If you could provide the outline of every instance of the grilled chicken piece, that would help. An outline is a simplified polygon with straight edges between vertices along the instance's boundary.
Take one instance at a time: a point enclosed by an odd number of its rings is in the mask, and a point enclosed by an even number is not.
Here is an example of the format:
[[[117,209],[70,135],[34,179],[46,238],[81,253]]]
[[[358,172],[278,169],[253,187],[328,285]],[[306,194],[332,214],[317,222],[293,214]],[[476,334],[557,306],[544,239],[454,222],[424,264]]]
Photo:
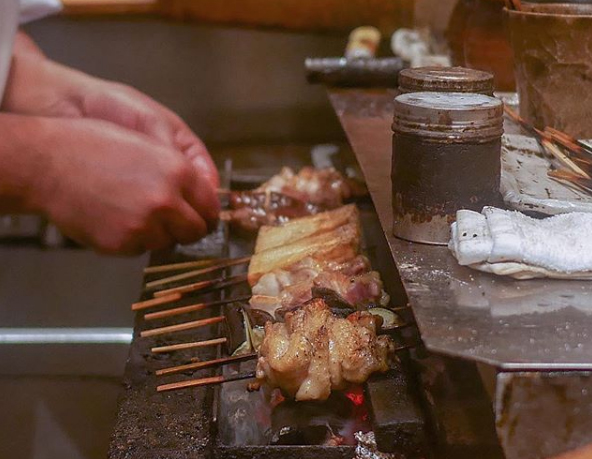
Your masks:
[[[367,312],[357,312],[344,319],[334,316],[325,302],[320,299],[315,299],[296,310],[286,314],[284,323],[267,323],[265,327],[265,336],[259,351],[259,357],[256,370],[258,380],[280,388],[285,395],[299,400],[326,400],[332,391],[346,388],[349,383],[363,383],[373,372],[383,372],[388,370],[388,356],[394,344],[387,336],[377,336],[374,316]]]
[[[297,174],[290,167],[284,167],[281,171],[255,190],[258,191],[272,191],[282,193],[297,199],[328,208],[336,208],[352,197],[367,194],[365,188],[357,182],[347,178],[333,168],[317,169],[310,167],[303,167]]]
[[[330,272],[326,271],[319,274],[313,281],[314,287],[318,287],[331,290],[337,293],[341,296],[350,304],[359,307],[367,307],[369,303],[375,303],[378,305],[384,306],[388,303],[389,299],[387,295],[384,291],[382,281],[380,275],[377,271],[372,271],[353,276],[349,276],[339,272]]]
[[[347,276],[354,276],[366,272],[370,269],[370,264],[368,259],[364,255],[359,255],[342,263],[318,261],[311,257],[307,257],[295,264],[285,269],[277,269],[263,275],[257,283],[252,288],[253,294],[259,294],[271,296],[277,296],[285,288],[301,282],[311,281],[317,277],[323,272],[337,272],[345,274]]]
[[[315,290],[322,291],[330,290],[342,299],[344,303],[351,305],[351,308],[365,309],[371,304],[385,306],[390,299],[382,287],[382,282],[378,273],[373,271],[369,272],[370,267],[368,259],[363,256],[359,255],[346,263],[319,263],[310,257],[286,270],[275,270],[264,275],[252,288],[253,295],[250,301],[250,308],[265,311],[273,317],[280,318],[288,311],[311,299]]]
[[[230,210],[221,212],[221,219],[229,222],[234,229],[246,234],[251,234],[263,226],[268,226],[280,225],[294,219],[317,214],[325,209],[319,206],[281,193],[268,191],[242,191],[240,192],[232,192],[230,196]]]
[[[355,196],[362,196],[367,194],[365,187],[354,180],[343,177],[340,173],[331,168],[318,170],[311,167],[305,167],[296,175],[292,169],[286,167],[256,190],[231,192],[229,202],[230,210],[221,213],[222,220],[228,221],[234,229],[244,233],[251,234],[264,225],[271,226],[283,224],[293,219],[317,214],[325,210],[338,208],[347,200]]]

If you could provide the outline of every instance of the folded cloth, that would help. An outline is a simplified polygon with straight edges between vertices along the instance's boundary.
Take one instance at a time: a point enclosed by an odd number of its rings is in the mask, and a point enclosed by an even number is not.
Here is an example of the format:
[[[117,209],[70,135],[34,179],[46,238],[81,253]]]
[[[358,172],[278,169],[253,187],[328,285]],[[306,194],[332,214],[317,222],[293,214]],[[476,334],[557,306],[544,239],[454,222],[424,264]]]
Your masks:
[[[518,212],[486,207],[481,214],[467,210],[457,211],[457,221],[451,227],[451,237],[449,248],[460,264],[482,271],[524,279],[543,277],[570,279],[592,279],[592,214],[579,212],[563,214],[540,220],[532,218]]]

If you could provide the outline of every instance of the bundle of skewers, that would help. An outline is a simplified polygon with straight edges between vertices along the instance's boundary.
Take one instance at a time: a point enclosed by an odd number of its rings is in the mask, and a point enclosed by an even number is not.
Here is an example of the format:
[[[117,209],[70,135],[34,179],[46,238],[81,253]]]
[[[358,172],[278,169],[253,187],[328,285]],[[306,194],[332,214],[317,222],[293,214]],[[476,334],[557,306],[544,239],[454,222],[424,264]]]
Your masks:
[[[542,130],[536,128],[527,122],[514,111],[506,105],[505,112],[509,117],[537,139],[546,155],[551,159],[553,169],[548,171],[548,177],[567,185],[572,186],[588,194],[592,194],[592,147],[584,142],[553,128],[547,127]]]
[[[134,311],[150,310],[144,316],[146,322],[211,309],[230,304],[239,304],[244,317],[245,341],[225,357],[206,361],[195,361],[158,370],[157,376],[179,374],[251,360],[256,360],[256,370],[233,375],[191,379],[159,385],[157,389],[163,391],[252,379],[257,380],[250,388],[264,384],[281,390],[284,395],[299,400],[323,400],[329,397],[331,391],[345,389],[348,385],[364,383],[372,373],[388,371],[390,359],[407,346],[396,346],[392,338],[394,332],[413,324],[403,322],[398,314],[402,308],[391,308],[379,274],[372,270],[368,259],[361,252],[361,231],[359,213],[356,205],[350,204],[322,212],[290,220],[275,226],[263,225],[258,232],[253,256],[214,261],[202,261],[146,268],[148,274],[163,274],[167,277],[148,282],[145,287],[154,290],[154,298],[131,305]],[[168,335],[224,322],[228,319],[223,314],[142,331],[141,337]],[[249,285],[252,294],[209,302],[201,302],[180,306],[176,304],[179,300],[215,290],[225,289],[242,283]],[[165,353],[224,344],[228,342],[228,336],[218,336],[205,340],[154,347],[152,353]],[[202,280],[198,278],[248,263],[248,272],[241,275]],[[180,270],[185,272],[169,276],[165,273]],[[173,282],[175,287],[165,288]]]

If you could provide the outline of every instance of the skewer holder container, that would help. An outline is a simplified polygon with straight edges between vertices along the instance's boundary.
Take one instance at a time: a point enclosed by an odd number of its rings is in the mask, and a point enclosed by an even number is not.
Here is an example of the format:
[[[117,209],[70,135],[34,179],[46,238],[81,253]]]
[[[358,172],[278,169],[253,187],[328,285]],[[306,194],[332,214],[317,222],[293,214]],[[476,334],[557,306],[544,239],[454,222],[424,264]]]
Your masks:
[[[450,226],[455,219],[457,210],[464,209],[479,211],[486,205],[500,206],[501,136],[503,132],[503,106],[500,100],[482,94],[458,93],[419,92],[399,95],[394,101],[392,174],[393,214],[393,232],[395,236],[410,241],[446,246],[450,237]]]
[[[535,127],[542,129],[547,126],[563,131],[576,138],[592,138],[592,117],[590,116],[592,100],[592,61],[589,56],[592,45],[592,6],[589,2],[578,4],[556,2],[556,4],[544,4],[524,3],[522,11],[507,11],[509,36],[514,55],[515,72],[520,103],[520,115]]]

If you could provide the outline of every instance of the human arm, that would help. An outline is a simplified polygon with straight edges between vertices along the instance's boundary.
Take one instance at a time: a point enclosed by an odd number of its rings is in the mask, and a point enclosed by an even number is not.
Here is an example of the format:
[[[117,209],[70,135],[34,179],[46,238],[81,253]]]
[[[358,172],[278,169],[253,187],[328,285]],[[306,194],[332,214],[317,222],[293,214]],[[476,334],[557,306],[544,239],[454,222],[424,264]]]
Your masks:
[[[151,98],[126,85],[99,79],[49,60],[26,35],[19,31],[15,45],[12,65],[1,110],[12,113],[52,117],[87,118],[103,120],[146,135],[155,141],[174,148],[183,153],[208,181],[213,189],[219,187],[219,180],[216,168],[205,146],[190,128],[174,113]]]
[[[45,58],[45,56],[41,49],[36,44],[28,35],[21,31],[18,31],[15,37],[13,54],[20,55],[25,53],[34,55]]]
[[[0,114],[0,212],[38,212],[46,215],[68,236],[103,253],[132,254],[164,247],[174,242],[190,243],[205,235],[215,224],[219,210],[218,198],[205,177],[179,152],[168,146],[156,144],[146,135],[123,129],[106,122],[93,120],[47,118]]]

